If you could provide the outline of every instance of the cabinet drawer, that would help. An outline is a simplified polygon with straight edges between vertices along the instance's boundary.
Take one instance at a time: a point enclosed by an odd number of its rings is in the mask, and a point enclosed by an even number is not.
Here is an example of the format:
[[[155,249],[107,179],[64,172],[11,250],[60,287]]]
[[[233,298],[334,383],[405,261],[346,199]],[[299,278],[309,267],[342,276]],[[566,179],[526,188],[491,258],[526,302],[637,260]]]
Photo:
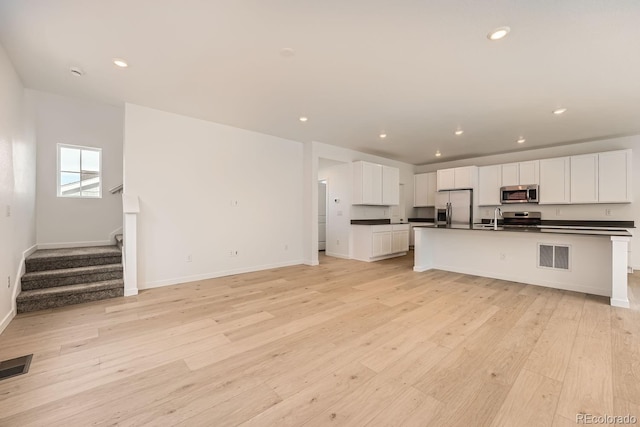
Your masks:
[[[373,233],[382,232],[388,232],[392,231],[392,225],[390,224],[386,224],[382,225],[375,225],[371,226],[371,230]]]

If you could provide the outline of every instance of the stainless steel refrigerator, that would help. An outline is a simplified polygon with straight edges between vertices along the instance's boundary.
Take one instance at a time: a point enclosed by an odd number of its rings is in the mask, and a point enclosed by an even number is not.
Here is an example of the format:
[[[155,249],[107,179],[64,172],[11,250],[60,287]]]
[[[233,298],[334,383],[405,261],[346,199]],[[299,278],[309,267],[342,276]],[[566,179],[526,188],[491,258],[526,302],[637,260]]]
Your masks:
[[[438,212],[445,212],[446,218],[446,223],[454,225],[469,225],[473,223],[473,190],[452,190],[448,191],[441,191],[436,193],[436,200],[435,204],[436,212],[436,216],[438,217]],[[436,218],[438,219],[442,222],[441,218]]]

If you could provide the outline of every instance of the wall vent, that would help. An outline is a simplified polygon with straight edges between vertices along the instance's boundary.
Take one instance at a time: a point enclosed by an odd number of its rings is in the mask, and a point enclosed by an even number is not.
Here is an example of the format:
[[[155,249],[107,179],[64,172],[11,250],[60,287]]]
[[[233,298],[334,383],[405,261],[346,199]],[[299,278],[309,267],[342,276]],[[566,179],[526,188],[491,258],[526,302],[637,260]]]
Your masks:
[[[538,243],[538,267],[543,268],[547,268],[561,270],[570,270],[570,245],[554,245]]]

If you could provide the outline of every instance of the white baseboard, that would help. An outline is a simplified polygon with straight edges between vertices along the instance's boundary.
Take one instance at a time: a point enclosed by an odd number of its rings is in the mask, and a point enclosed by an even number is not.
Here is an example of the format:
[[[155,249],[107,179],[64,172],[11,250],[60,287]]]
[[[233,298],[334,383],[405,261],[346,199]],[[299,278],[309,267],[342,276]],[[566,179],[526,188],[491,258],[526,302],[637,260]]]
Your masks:
[[[34,252],[36,251],[38,245],[34,245],[24,251],[15,272],[11,297],[11,309],[0,322],[0,334],[4,331],[11,321],[17,314],[17,306],[16,301],[17,297],[21,291],[21,278],[25,272],[25,259]]]
[[[138,284],[138,289],[142,290],[185,283],[216,278],[233,275],[253,272],[277,268],[304,264],[303,260],[294,260],[296,261],[291,261],[241,268],[208,273],[198,275],[186,276],[150,282],[145,283],[144,285]]]
[[[630,307],[630,303],[629,300],[622,300],[618,299],[610,298],[610,305],[613,306],[617,307],[628,308]]]
[[[325,251],[325,255],[328,256],[344,259],[351,259],[349,256],[342,254],[335,253],[331,252]]]
[[[55,249],[68,248],[81,247],[104,246],[110,246],[114,244],[114,241],[110,240],[103,240],[99,241],[95,241],[73,242],[45,243],[37,243],[37,249]]]
[[[17,310],[13,309],[12,310],[8,312],[4,318],[0,322],[0,334],[2,334],[2,333],[10,323],[16,315],[16,311]]]

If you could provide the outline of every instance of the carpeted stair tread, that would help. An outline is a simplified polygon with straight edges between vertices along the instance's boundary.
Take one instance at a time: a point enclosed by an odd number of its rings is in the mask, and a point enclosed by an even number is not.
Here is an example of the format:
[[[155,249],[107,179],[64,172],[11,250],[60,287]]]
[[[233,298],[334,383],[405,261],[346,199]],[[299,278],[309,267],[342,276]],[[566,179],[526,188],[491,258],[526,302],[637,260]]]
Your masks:
[[[84,258],[90,258],[121,255],[121,251],[114,245],[110,246],[85,247],[75,248],[49,249],[41,249],[36,251],[26,259],[28,261],[34,260],[53,259]]]
[[[104,265],[121,263],[122,259],[122,251],[115,245],[113,246],[85,247],[79,248],[52,249],[38,250],[26,259],[25,264],[27,273],[39,271],[65,269],[97,265]]]
[[[117,279],[123,278],[123,268],[122,264],[107,264],[101,265],[40,271],[26,273],[21,277],[22,291],[84,283]]]
[[[57,287],[24,291],[19,294],[16,300],[18,303],[41,298],[52,298],[63,297],[72,295],[102,291],[114,289],[124,289],[124,283],[122,279],[117,279],[115,280],[111,280],[96,282],[81,284],[62,286]]]

